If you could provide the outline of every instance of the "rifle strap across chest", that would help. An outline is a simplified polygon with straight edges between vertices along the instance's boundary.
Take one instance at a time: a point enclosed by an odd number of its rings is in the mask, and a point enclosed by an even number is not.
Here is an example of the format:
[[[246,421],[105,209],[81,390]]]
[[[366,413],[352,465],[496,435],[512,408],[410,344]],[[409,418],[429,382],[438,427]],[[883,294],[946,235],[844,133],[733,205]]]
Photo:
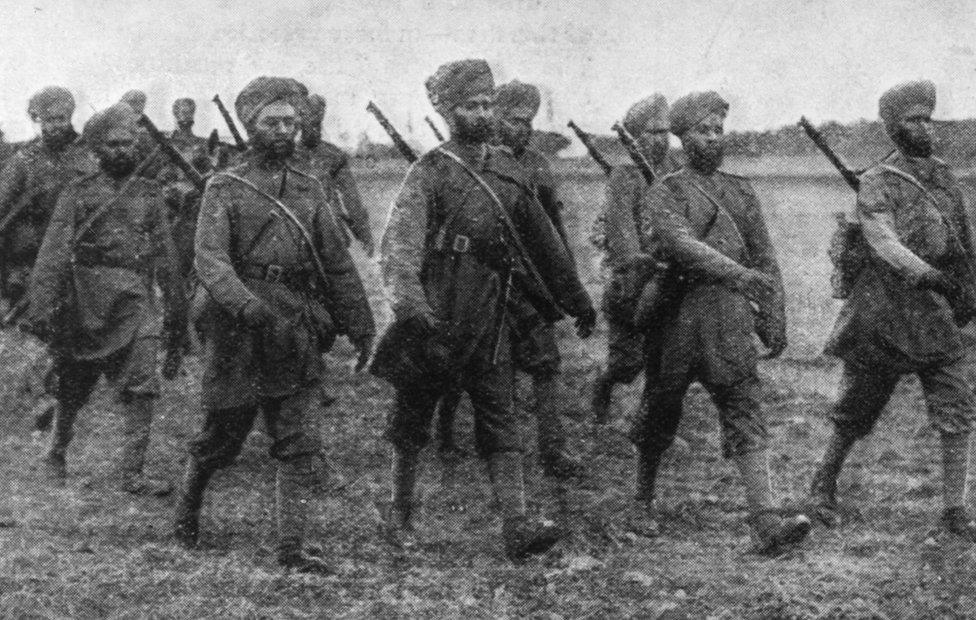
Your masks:
[[[955,228],[948,220],[940,207],[940,203],[927,187],[924,186],[920,180],[913,175],[889,164],[880,164],[879,167],[884,170],[911,184],[920,191],[923,197],[931,203],[940,217],[946,227],[950,240],[951,244],[960,246],[965,253],[969,253],[969,249],[959,236]]]
[[[746,257],[746,261],[751,264],[751,260],[745,239],[734,216],[726,209],[722,203],[703,188],[696,182],[690,179],[689,184],[711,204],[715,207],[715,212],[703,230],[699,238],[702,240],[706,239],[722,214],[731,222],[734,231],[741,244]]]

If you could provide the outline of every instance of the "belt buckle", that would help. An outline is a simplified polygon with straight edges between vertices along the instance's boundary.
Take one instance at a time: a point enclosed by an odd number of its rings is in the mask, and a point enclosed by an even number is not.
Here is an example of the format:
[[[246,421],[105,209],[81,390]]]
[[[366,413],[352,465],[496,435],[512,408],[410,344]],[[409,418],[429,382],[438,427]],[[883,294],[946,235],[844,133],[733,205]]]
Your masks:
[[[265,279],[267,282],[276,283],[280,282],[285,270],[282,265],[267,265],[265,272]]]
[[[453,241],[452,248],[454,252],[461,253],[465,253],[469,251],[470,245],[470,238],[464,235],[456,235]]]

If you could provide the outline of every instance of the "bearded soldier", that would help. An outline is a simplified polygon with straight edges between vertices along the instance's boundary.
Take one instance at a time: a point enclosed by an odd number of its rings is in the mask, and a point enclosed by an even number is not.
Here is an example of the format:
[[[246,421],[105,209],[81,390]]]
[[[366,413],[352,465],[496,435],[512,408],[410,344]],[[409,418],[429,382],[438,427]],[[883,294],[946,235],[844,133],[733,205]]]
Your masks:
[[[55,86],[42,89],[31,97],[28,106],[28,113],[32,120],[40,124],[41,138],[29,143],[12,156],[0,172],[0,277],[0,287],[11,308],[26,303],[28,279],[57,200],[64,187],[78,177],[95,171],[98,167],[71,124],[76,101],[67,89]],[[33,409],[38,413],[35,422],[39,428],[47,428],[54,413],[55,401],[49,394],[55,377],[50,372],[49,360],[39,360],[27,379],[32,396],[41,397]]]
[[[334,189],[334,203],[338,209],[337,213],[370,257],[374,254],[375,248],[368,213],[362,202],[350,168],[348,155],[337,146],[322,139],[322,125],[326,109],[326,101],[321,95],[313,94],[308,98],[308,114],[302,119],[301,142],[311,160],[311,166],[324,181],[326,186]]]
[[[596,423],[607,423],[613,388],[618,384],[629,384],[645,369],[644,350],[644,333],[632,324],[634,300],[640,293],[640,263],[650,258],[641,251],[640,211],[639,204],[648,182],[634,163],[614,166],[607,186],[603,217],[607,252],[606,264],[612,273],[603,297],[603,310],[609,326],[607,369],[598,376],[593,388],[592,405]],[[656,93],[632,105],[623,119],[623,126],[636,140],[641,152],[651,166],[657,180],[675,171],[681,166],[670,153],[669,142],[668,103],[663,95]]]
[[[729,105],[715,92],[690,93],[676,101],[669,114],[670,130],[681,139],[688,165],[665,178],[647,193],[642,208],[642,252],[651,253],[651,236],[673,266],[671,292],[657,317],[661,324],[658,342],[650,346],[648,356],[658,368],[645,388],[644,416],[634,434],[640,451],[636,515],[653,534],[654,485],[662,455],[674,439],[682,411],[682,400],[692,380],[704,384],[718,409],[722,426],[724,456],[734,459],[744,480],[753,536],[758,552],[777,552],[805,538],[811,522],[803,515],[784,520],[774,510],[767,454],[768,435],[760,408],[757,354],[752,341],[755,332],[770,350],[770,358],[779,355],[786,346],[783,285],[775,254],[756,195],[746,179],[721,172],[724,121]],[[758,304],[755,313],[750,302]]]
[[[942,437],[944,500],[943,526],[968,542],[976,542],[976,525],[968,518],[965,506],[970,430],[975,400],[967,378],[963,338],[960,331],[976,311],[972,228],[960,186],[946,164],[932,156],[932,112],[936,103],[935,85],[928,80],[899,84],[883,94],[879,101],[880,116],[897,150],[896,155],[861,175],[856,211],[869,250],[825,351],[844,360],[840,395],[832,413],[834,430],[812,484],[812,498],[819,518],[829,525],[836,521],[837,479],[850,448],[871,432],[902,375],[913,374],[919,378],[931,422]]]
[[[153,404],[159,393],[156,360],[160,336],[159,310],[155,292],[157,283],[164,293],[165,325],[170,332],[180,329],[185,319],[182,286],[158,184],[133,174],[136,164],[135,148],[136,116],[127,106],[117,105],[93,116],[85,126],[84,139],[97,156],[101,171],[80,177],[62,191],[31,276],[28,328],[57,349],[58,405],[44,466],[50,478],[60,482],[66,478],[66,451],[72,437],[75,418],[103,374],[108,378],[124,408],[121,424],[121,447],[116,468],[120,488],[131,493],[161,495],[170,492],[170,485],[144,477],[143,468],[149,443]],[[178,366],[168,365],[170,379]]]
[[[304,572],[333,573],[331,563],[305,553],[302,546],[315,471],[314,460],[321,452],[320,440],[309,417],[322,387],[322,357],[337,333],[345,334],[358,349],[362,368],[371,350],[375,326],[363,286],[329,206],[327,192],[304,158],[295,153],[295,141],[307,94],[303,86],[291,78],[261,77],[252,80],[235,99],[236,114],[250,136],[250,146],[240,165],[212,177],[204,194],[196,237],[195,266],[201,285],[193,306],[205,335],[202,388],[203,425],[190,445],[190,456],[175,519],[175,532],[178,542],[190,548],[198,544],[200,512],[205,489],[215,470],[230,465],[238,455],[260,410],[272,441],[270,455],[278,461],[276,503],[278,564]]]
[[[532,178],[506,150],[487,145],[492,130],[494,85],[491,70],[484,60],[463,60],[442,65],[425,84],[432,103],[450,127],[451,140],[427,154],[411,168],[394,205],[383,241],[383,269],[392,297],[396,325],[406,326],[414,337],[404,339],[403,344],[420,341],[434,370],[406,379],[385,367],[388,358],[401,359],[402,351],[396,344],[378,348],[373,372],[393,380],[398,390],[386,435],[394,446],[391,525],[406,539],[412,530],[414,501],[420,450],[429,442],[431,418],[438,399],[455,385],[470,395],[474,411],[477,452],[486,460],[502,514],[506,554],[514,561],[546,550],[558,541],[559,531],[554,526],[528,520],[526,513],[521,444],[513,400],[512,335],[513,326],[524,335],[534,322],[509,304],[509,283],[518,282],[521,295],[526,280],[544,286],[551,302],[577,318],[577,329],[583,337],[591,332],[596,315],[561,238],[534,197]],[[534,270],[534,278],[512,277],[516,270]],[[549,321],[559,315],[546,310]]]

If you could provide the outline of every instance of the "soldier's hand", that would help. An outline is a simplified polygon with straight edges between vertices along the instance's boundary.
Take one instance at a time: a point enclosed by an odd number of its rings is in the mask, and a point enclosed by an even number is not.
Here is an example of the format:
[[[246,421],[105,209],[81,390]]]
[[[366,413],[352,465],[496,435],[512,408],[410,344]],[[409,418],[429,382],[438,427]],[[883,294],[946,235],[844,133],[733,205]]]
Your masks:
[[[356,364],[354,368],[354,372],[359,372],[366,367],[372,353],[373,348],[374,338],[371,334],[357,339],[353,343],[358,355]]]
[[[424,333],[429,335],[438,332],[442,330],[444,326],[444,322],[438,319],[430,312],[420,312],[413,317],[417,324]]]
[[[749,300],[756,303],[761,303],[774,295],[776,291],[774,279],[769,276],[753,269],[746,269],[735,281],[734,288],[740,292]]]
[[[247,302],[241,312],[241,319],[250,329],[258,329],[266,326],[274,322],[276,316],[269,306],[260,299],[254,298]]]
[[[920,277],[918,283],[918,287],[924,289],[931,290],[950,300],[957,298],[961,293],[962,290],[960,284],[944,273],[936,269],[931,269]]]
[[[592,334],[596,324],[597,315],[596,311],[592,306],[588,306],[586,310],[575,319],[575,326],[578,336],[582,339],[586,339]]]
[[[764,344],[769,350],[761,357],[768,360],[774,359],[780,356],[787,346],[787,339],[784,331],[778,332],[769,339]]]

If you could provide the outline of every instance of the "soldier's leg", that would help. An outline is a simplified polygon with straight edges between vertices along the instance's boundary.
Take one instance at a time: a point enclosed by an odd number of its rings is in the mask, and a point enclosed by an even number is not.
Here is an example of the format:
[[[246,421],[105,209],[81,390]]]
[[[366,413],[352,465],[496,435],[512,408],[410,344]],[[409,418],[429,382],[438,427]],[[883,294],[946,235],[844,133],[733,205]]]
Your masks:
[[[412,520],[415,508],[414,493],[419,471],[419,452],[430,442],[430,427],[435,407],[442,394],[439,390],[435,390],[423,385],[417,385],[398,389],[395,398],[394,409],[389,419],[385,436],[392,446],[392,481],[390,513],[387,517],[390,526],[406,534],[413,530]]]
[[[199,520],[206,487],[214,472],[233,463],[240,451],[252,427],[258,411],[257,405],[252,404],[233,408],[205,409],[203,423],[190,443],[187,463],[180,489],[174,517],[174,536],[181,545],[188,548],[196,547],[199,536]]]
[[[618,384],[630,384],[644,369],[644,335],[630,325],[610,320],[608,324],[608,361],[606,370],[598,376],[594,384],[591,403],[596,424],[603,424],[608,422],[610,407],[614,386]]]
[[[967,381],[967,365],[963,360],[944,367],[931,369],[919,373],[931,421],[940,434],[942,445],[944,502],[943,523],[949,531],[971,542],[976,542],[976,525],[969,518],[966,507],[967,486],[970,457],[970,430],[974,412],[974,394]]]
[[[100,376],[100,369],[97,364],[90,361],[79,361],[68,358],[62,358],[57,363],[58,383],[56,393],[58,405],[53,424],[48,450],[43,462],[46,475],[52,480],[63,481],[66,476],[66,450],[73,436],[73,426],[78,412],[90,396]]]
[[[476,444],[479,455],[487,461],[493,487],[503,518],[503,534],[506,556],[517,563],[532,555],[546,552],[562,538],[562,531],[553,524],[540,521],[530,521],[526,516],[525,486],[521,437],[514,402],[514,372],[507,342],[503,342],[500,350],[504,352],[493,367],[488,359],[489,354],[485,354],[470,374],[465,386],[471,398],[474,414]]]
[[[308,418],[310,410],[320,390],[316,389],[305,389],[291,396],[266,400],[262,405],[268,433],[272,438],[271,456],[279,462],[276,479],[277,560],[282,566],[302,572],[325,574],[335,574],[335,568],[321,558],[309,555],[303,549],[309,510],[316,480],[314,457],[321,452],[321,442]]]
[[[811,484],[811,503],[818,519],[826,525],[833,525],[837,519],[837,480],[847,456],[857,441],[869,435],[891,397],[900,377],[897,373],[845,363],[839,389],[840,394],[831,414],[833,429],[823,456]]]
[[[106,376],[118,393],[118,399],[122,406],[118,427],[119,439],[119,448],[116,458],[115,473],[120,489],[130,493],[142,495],[165,496],[172,492],[172,485],[167,481],[156,480],[144,475],[144,467],[151,434],[151,427],[155,401],[159,397],[160,385],[156,369],[158,342],[157,338],[136,338],[130,346],[114,354],[105,364]]]
[[[464,455],[457,443],[455,434],[456,414],[463,396],[463,391],[459,388],[453,388],[441,397],[436,406],[435,417],[437,421],[439,446],[438,451],[441,460],[447,462],[453,462]]]
[[[734,461],[739,470],[745,487],[747,504],[750,515],[749,519],[756,550],[761,553],[779,553],[802,541],[811,530],[811,522],[804,514],[785,519],[777,514],[773,495],[768,462],[768,432],[762,414],[758,395],[760,382],[754,373],[743,380],[728,386],[706,385],[720,413],[723,435],[723,454]]]

